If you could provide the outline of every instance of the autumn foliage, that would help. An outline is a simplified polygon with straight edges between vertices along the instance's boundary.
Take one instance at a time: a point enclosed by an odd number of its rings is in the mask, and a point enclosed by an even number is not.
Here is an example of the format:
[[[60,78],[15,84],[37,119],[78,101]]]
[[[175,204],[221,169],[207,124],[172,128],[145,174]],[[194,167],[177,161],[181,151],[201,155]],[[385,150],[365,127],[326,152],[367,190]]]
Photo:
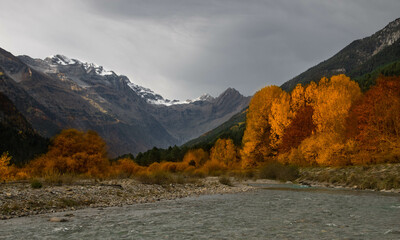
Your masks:
[[[400,77],[386,77],[382,76],[377,79],[377,84],[373,87],[351,108],[349,117],[347,120],[347,137],[356,142],[355,150],[357,154],[364,157],[353,158],[354,164],[372,163],[379,162],[400,162]]]
[[[107,175],[109,163],[107,156],[106,145],[104,141],[96,132],[92,131],[83,132],[73,129],[68,130],[64,130],[54,138],[48,152],[46,154],[31,162],[28,167],[32,172],[33,175],[43,175],[55,173],[60,174],[70,173],[68,174],[84,174],[91,177],[101,177]]]
[[[312,135],[316,130],[316,126],[314,123],[312,118],[314,111],[313,107],[307,105],[303,105],[297,112],[293,120],[288,126],[285,131],[285,134],[283,135],[281,144],[279,146],[279,152],[284,153],[289,151],[293,148],[297,148],[301,143],[301,142]]]
[[[243,167],[254,167],[266,161],[277,161],[288,164],[293,164],[306,166],[313,165],[331,166],[387,162],[400,162],[399,136],[400,130],[400,77],[379,77],[376,85],[363,95],[357,83],[343,74],[321,79],[317,84],[313,82],[306,86],[299,85],[290,93],[281,92],[274,87],[264,88],[255,95],[250,105],[247,120],[247,126],[241,152]]]
[[[243,138],[243,147],[241,151],[242,165],[243,168],[249,168],[256,167],[258,162],[262,161],[273,154],[273,150],[270,143],[271,141],[270,134],[271,136],[271,124],[269,120],[271,113],[271,107],[275,100],[279,98],[283,92],[278,86],[270,86],[262,89],[255,94],[251,100],[246,118],[246,129]]]
[[[170,148],[169,154],[157,154],[152,160],[150,155],[141,155],[135,160],[126,157],[112,162],[108,159],[106,143],[95,131],[82,132],[74,129],[64,130],[52,140],[48,152],[32,161],[23,168],[17,168],[9,164],[11,157],[5,153],[0,158],[0,180],[21,179],[66,174],[94,178],[153,176],[163,176],[167,173],[202,176],[209,175],[219,175],[231,170],[252,169],[267,164],[276,163],[303,166],[336,166],[393,162],[400,162],[400,77],[379,77],[376,85],[363,94],[357,83],[344,75],[337,75],[330,78],[322,78],[318,83],[312,82],[306,86],[298,85],[293,91],[288,93],[275,86],[265,87],[256,93],[250,103],[246,119],[246,127],[241,146],[236,146],[231,139],[218,139],[209,151],[201,148],[181,150],[177,147]],[[151,152],[159,150],[155,148]]]
[[[11,158],[7,152],[4,152],[0,157],[0,181],[4,181],[9,179],[10,177],[10,166],[9,166]]]

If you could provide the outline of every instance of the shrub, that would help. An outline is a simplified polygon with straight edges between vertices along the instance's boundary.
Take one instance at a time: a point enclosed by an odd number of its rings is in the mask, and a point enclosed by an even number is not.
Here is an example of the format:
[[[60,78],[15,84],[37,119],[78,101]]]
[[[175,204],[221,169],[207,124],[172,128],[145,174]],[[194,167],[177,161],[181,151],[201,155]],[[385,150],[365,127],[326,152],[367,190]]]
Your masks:
[[[205,174],[206,172],[206,175],[217,176],[218,176],[224,173],[227,169],[227,167],[223,163],[216,161],[215,161],[209,160],[211,161],[207,161],[202,168],[202,171],[203,169]]]
[[[261,178],[267,179],[271,179],[285,181],[292,181],[298,178],[299,176],[299,172],[298,167],[291,165],[284,165],[277,162],[272,162],[265,165],[260,169],[259,176]]]
[[[129,158],[125,158],[123,159],[119,159],[117,162],[113,163],[111,170],[111,176],[114,177],[123,179],[124,178],[130,178],[138,174],[140,171],[144,171],[144,167],[140,166]]]
[[[219,182],[224,185],[230,186],[234,186],[233,185],[229,177],[222,175],[224,176],[220,176],[219,178]]]
[[[37,179],[33,179],[31,182],[31,187],[34,189],[38,189],[42,188],[43,184],[42,186],[42,182]]]
[[[200,148],[201,149],[196,149],[190,150],[186,153],[183,159],[183,162],[187,163],[189,165],[197,168],[203,165],[209,158],[208,153],[202,149]]]
[[[175,183],[174,179],[170,173],[163,171],[154,171],[156,172],[142,174],[137,177],[137,178],[141,183],[146,184],[153,184],[164,185],[172,183]]]
[[[71,174],[60,174],[56,172],[52,172],[54,173],[49,173],[44,176],[44,182],[50,185],[60,186],[64,184],[73,184],[78,177],[77,175]]]

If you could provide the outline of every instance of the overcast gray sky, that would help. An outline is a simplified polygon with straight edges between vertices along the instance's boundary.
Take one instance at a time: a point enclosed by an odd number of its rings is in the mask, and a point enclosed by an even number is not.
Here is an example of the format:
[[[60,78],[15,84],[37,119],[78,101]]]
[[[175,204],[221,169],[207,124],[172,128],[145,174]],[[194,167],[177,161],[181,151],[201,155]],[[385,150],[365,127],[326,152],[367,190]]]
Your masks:
[[[330,57],[354,40],[371,35],[400,16],[400,0],[279,0],[102,0],[37,0],[33,1],[9,0],[2,0],[0,19],[0,46],[16,55],[24,54],[36,58],[41,58],[58,53],[81,60],[96,63],[119,74],[126,75],[135,83],[149,88],[169,99],[192,99],[206,92],[216,96],[229,87],[233,87],[246,95],[251,95],[265,85],[279,85],[318,63]]]

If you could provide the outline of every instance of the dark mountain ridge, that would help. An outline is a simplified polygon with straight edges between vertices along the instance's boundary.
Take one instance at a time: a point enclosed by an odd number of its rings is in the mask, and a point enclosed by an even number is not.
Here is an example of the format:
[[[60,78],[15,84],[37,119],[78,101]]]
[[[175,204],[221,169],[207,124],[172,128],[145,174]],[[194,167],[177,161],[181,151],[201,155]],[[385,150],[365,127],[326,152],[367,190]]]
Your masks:
[[[7,152],[12,156],[11,163],[18,165],[21,165],[27,161],[43,153],[47,150],[48,140],[38,135],[21,113],[20,113],[12,102],[7,96],[0,92],[0,154]],[[4,78],[5,76],[0,73],[0,79]]]

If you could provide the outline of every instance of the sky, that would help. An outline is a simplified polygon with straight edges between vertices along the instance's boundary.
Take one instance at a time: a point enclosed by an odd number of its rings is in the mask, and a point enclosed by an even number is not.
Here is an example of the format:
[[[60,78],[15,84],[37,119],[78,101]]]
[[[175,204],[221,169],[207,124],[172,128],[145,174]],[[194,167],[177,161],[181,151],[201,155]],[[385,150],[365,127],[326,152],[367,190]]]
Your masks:
[[[149,88],[167,98],[183,100],[195,98],[206,92],[216,97],[229,87],[235,88],[247,97],[266,85],[280,85],[320,62],[329,58],[353,41],[373,34],[400,16],[400,0],[279,0],[94,0],[2,0],[0,19],[0,47],[16,55],[28,55],[34,58],[44,58],[51,55],[60,54],[83,61],[92,62],[126,76],[134,83]]]

